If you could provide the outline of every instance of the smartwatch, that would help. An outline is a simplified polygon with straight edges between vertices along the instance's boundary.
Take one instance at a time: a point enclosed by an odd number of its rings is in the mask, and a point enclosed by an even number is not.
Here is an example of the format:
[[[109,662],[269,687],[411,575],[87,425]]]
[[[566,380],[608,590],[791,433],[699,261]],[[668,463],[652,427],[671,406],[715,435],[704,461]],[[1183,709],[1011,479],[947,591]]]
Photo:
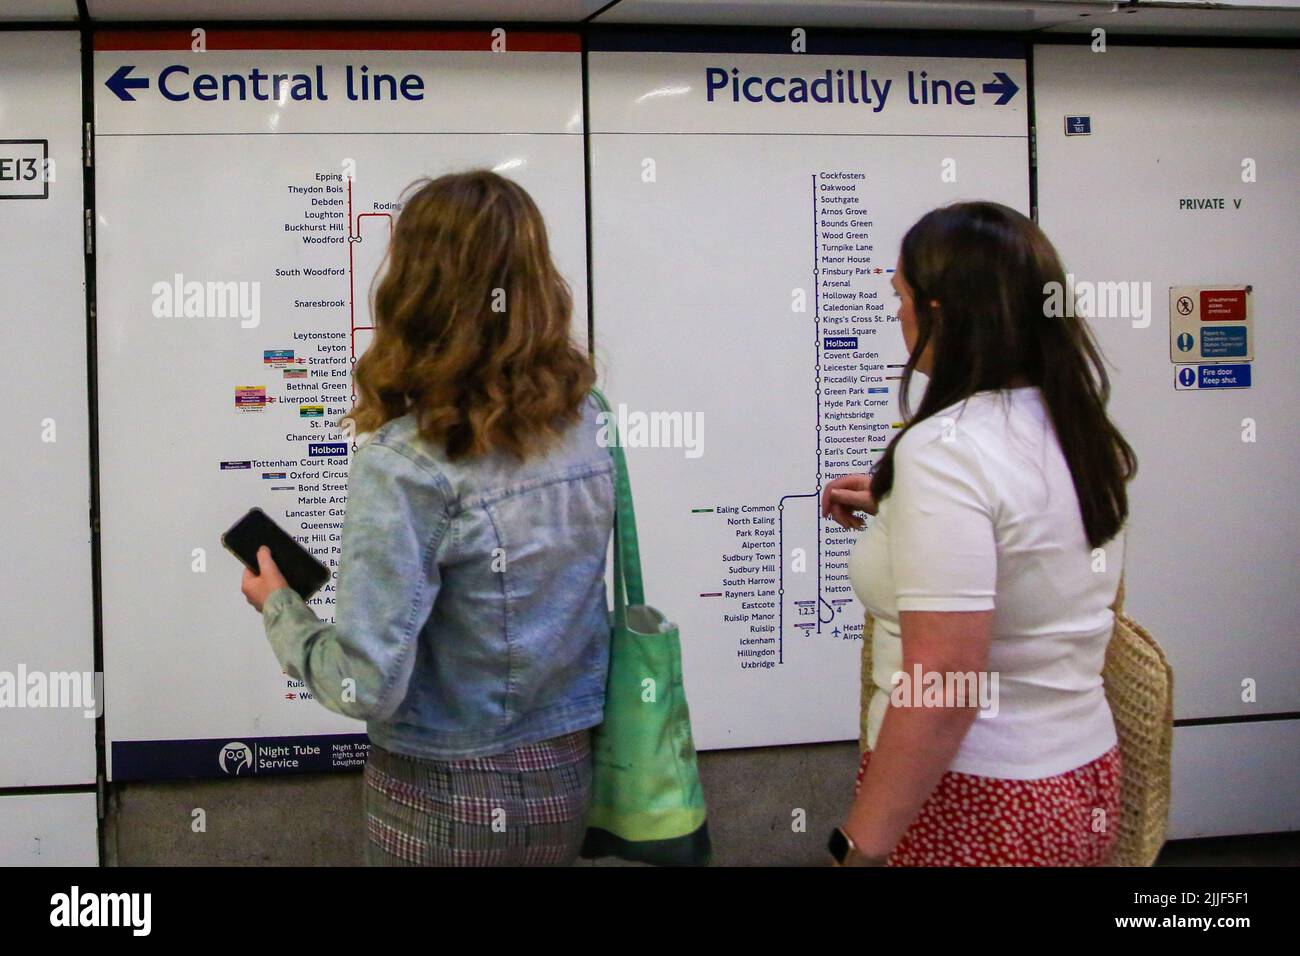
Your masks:
[[[828,851],[837,864],[843,866],[849,862],[852,855],[856,853],[857,849],[853,841],[843,829],[837,826],[831,832],[828,842]]]

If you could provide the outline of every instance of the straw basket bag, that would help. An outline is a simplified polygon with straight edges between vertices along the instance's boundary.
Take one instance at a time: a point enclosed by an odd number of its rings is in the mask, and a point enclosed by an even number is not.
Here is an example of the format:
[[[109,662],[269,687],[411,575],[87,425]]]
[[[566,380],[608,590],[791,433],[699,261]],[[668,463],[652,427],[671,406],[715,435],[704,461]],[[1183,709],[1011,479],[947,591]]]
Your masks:
[[[1113,715],[1122,760],[1121,807],[1117,838],[1108,866],[1152,866],[1164,842],[1170,802],[1172,736],[1173,673],[1163,652],[1150,633],[1123,612],[1124,584],[1122,576],[1112,608],[1116,614],[1113,635],[1108,645],[1102,674],[1107,699]],[[872,678],[872,637],[875,619],[867,612],[862,646],[860,728],[859,749],[866,750],[868,706],[875,688]]]
[[[1118,837],[1109,862],[1112,866],[1152,866],[1164,842],[1170,804],[1173,725],[1173,673],[1165,655],[1151,634],[1123,612],[1124,584],[1122,576],[1114,604],[1115,628],[1107,649],[1103,673],[1106,695],[1114,718],[1121,754],[1121,817],[1118,827]]]

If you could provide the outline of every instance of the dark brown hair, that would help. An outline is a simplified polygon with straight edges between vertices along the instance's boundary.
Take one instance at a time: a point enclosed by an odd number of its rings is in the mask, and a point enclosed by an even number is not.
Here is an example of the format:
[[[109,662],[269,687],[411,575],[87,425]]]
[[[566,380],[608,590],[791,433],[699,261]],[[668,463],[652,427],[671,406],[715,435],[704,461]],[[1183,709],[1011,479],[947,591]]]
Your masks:
[[[872,493],[878,501],[888,494],[894,481],[893,454],[898,442],[909,428],[978,391],[1007,388],[1019,378],[1040,388],[1074,484],[1089,545],[1096,548],[1114,537],[1128,516],[1126,483],[1137,472],[1135,453],[1106,414],[1110,388],[1101,354],[1085,322],[1075,314],[1050,318],[1045,303],[1049,289],[1064,290],[1067,282],[1056,250],[1036,224],[1014,209],[992,202],[968,202],[932,210],[911,227],[903,239],[898,267],[913,294],[918,336],[900,381],[900,403],[906,424],[892,440],[873,474]],[[917,359],[932,342],[930,381],[914,418],[906,397]]]
[[[376,338],[354,369],[358,402],[346,416],[360,433],[372,431],[391,419],[413,412],[422,436],[453,458],[503,451],[522,459],[546,447],[579,417],[580,407],[595,380],[593,365],[571,339],[572,293],[552,262],[543,218],[529,194],[515,182],[489,171],[479,170],[416,182],[397,219],[382,275],[371,296]]]

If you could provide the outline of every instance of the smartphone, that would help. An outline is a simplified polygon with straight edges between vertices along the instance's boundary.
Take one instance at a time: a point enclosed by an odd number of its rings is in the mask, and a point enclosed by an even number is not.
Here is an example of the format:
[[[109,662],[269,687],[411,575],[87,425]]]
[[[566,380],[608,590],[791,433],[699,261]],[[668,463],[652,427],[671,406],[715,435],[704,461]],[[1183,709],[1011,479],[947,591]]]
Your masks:
[[[330,580],[332,572],[256,506],[235,523],[221,538],[222,544],[255,574],[259,573],[257,553],[262,545],[269,546],[272,557],[291,588],[305,600],[310,597]]]

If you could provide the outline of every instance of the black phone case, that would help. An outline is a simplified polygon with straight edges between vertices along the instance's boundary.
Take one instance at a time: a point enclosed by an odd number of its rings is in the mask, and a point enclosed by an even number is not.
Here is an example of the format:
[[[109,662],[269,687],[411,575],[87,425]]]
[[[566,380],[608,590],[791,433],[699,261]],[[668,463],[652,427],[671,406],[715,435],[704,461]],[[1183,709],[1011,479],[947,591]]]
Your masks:
[[[261,508],[254,508],[236,522],[222,537],[223,546],[255,574],[260,573],[256,557],[257,550],[264,544],[271,549],[272,557],[288,584],[305,602],[330,580],[330,570],[280,527]],[[250,553],[244,554],[231,544],[229,537],[252,513],[259,513],[265,521],[280,531],[283,536],[258,540],[253,545]]]

